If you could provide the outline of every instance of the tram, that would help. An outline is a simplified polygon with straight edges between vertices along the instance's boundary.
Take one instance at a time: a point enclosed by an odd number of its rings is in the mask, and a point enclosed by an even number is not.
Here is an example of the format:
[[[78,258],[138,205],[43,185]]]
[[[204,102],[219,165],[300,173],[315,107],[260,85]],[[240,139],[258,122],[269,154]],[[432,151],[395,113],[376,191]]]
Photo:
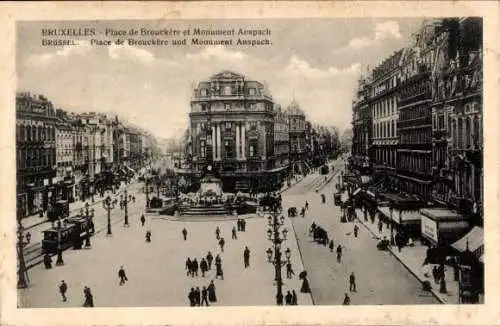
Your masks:
[[[94,233],[93,232],[92,222],[84,216],[77,216],[66,219],[62,225],[58,220],[58,226],[42,231],[43,236],[42,241],[42,251],[45,253],[57,253],[58,247],[60,245],[62,250],[68,249],[69,247],[73,247],[75,249],[81,249],[82,247],[83,241],[87,235],[87,231],[89,231],[89,235]]]

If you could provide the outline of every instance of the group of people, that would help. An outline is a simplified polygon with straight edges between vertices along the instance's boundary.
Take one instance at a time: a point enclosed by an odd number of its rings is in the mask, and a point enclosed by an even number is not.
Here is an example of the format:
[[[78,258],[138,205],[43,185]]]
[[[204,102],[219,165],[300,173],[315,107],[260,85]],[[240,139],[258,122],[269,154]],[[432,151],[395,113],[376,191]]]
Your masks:
[[[198,276],[198,268],[201,272],[203,277],[205,277],[205,273],[209,270],[211,270],[212,263],[214,259],[212,253],[209,251],[207,255],[201,259],[200,264],[195,257],[192,261],[188,256],[185,267],[187,271],[187,276],[192,276],[190,277]],[[217,274],[222,274],[221,258],[218,253],[215,258],[215,264],[217,268]]]
[[[89,286],[84,286],[83,291],[84,296],[84,300],[83,307],[94,307],[94,304],[93,295]],[[58,287],[59,288],[59,292],[62,298],[62,302],[67,302],[67,298],[66,294],[68,290],[68,284],[64,281],[66,280],[62,280]]]
[[[191,307],[198,306],[204,306],[202,305],[210,306],[209,302],[217,302],[216,294],[216,290],[215,285],[213,280],[211,280],[210,285],[202,287],[201,292],[199,287],[192,287],[188,294],[188,298]]]

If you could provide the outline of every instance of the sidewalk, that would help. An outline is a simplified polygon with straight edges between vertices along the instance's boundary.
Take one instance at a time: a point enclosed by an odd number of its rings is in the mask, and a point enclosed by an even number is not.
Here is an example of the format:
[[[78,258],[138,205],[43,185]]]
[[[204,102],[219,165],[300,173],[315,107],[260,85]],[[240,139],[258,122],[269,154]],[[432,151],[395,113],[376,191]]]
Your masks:
[[[431,292],[442,304],[459,304],[459,285],[457,281],[454,281],[453,272],[453,268],[449,267],[445,267],[445,274],[447,293],[440,293],[439,289],[440,285],[434,282],[431,269],[429,269],[428,273],[430,277],[425,276],[425,270],[422,264],[425,259],[427,247],[420,244],[420,241],[415,241],[413,247],[403,247],[400,253],[396,247],[390,247],[389,252],[411,272],[420,282],[429,281],[432,287]],[[390,239],[390,229],[386,227],[385,222],[381,234],[378,230],[378,219],[372,224],[369,220],[364,222],[363,214],[360,209],[356,209],[357,220],[376,237],[382,239],[384,236]]]

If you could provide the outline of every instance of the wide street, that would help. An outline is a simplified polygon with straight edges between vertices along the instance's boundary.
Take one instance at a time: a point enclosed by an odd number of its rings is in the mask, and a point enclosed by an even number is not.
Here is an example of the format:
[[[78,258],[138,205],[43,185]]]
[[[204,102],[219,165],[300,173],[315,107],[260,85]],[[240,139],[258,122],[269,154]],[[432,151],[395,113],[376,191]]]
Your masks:
[[[331,182],[316,193],[317,186],[325,178],[317,173],[307,176],[300,184],[284,194],[284,210],[291,206],[302,207],[307,199],[309,206],[305,219],[299,216],[292,220],[302,255],[303,263],[309,275],[313,298],[316,305],[333,305],[342,304],[344,293],[349,293],[352,305],[383,304],[435,304],[439,302],[429,293],[422,291],[420,282],[399,262],[386,251],[377,251],[376,246],[377,241],[360,223],[358,238],[353,235],[354,222],[348,223],[340,223],[340,207],[335,206],[333,200],[333,194],[337,176],[343,166],[343,162],[339,160],[335,162],[335,175]],[[342,262],[337,264],[335,251],[330,253],[329,248],[314,242],[308,235],[308,230],[313,222],[327,230],[329,237],[334,240],[335,248],[340,244],[343,248]],[[356,277],[357,292],[349,292],[349,276],[352,271]],[[326,194],[326,204],[321,203],[321,194]]]
[[[238,240],[231,240],[231,229],[236,224],[234,219],[229,217],[187,218],[175,218],[148,214],[145,227],[140,226],[139,217],[144,211],[145,195],[139,192],[140,185],[133,185],[131,193],[135,194],[137,202],[129,204],[129,217],[130,227],[123,227],[123,212],[118,206],[112,211],[113,237],[105,236],[106,213],[101,204],[96,204],[96,228],[101,231],[92,238],[92,249],[68,250],[63,255],[66,264],[46,271],[42,263],[29,270],[30,287],[19,291],[19,306],[24,307],[80,307],[83,302],[82,288],[86,285],[92,289],[96,306],[105,307],[136,306],[188,306],[187,294],[191,287],[208,285],[209,281],[216,278],[214,268],[203,279],[200,275],[194,278],[186,276],[185,263],[187,257],[202,259],[210,249],[214,256],[220,253],[225,276],[224,280],[215,280],[218,301],[214,305],[275,305],[274,266],[267,262],[265,250],[273,245],[267,240],[267,219],[256,215],[245,216],[247,223],[247,232],[238,232]],[[352,304],[436,304],[436,299],[432,295],[422,291],[420,284],[390,253],[376,250],[376,242],[364,227],[360,226],[359,238],[354,238],[352,231],[355,223],[340,223],[340,208],[333,205],[333,191],[337,176],[343,166],[343,161],[339,160],[334,163],[336,172],[328,174],[328,184],[318,172],[309,175],[283,193],[284,214],[290,206],[302,207],[307,199],[309,206],[306,217],[285,218],[285,225],[291,232],[282,249],[289,247],[292,251],[292,262],[296,275],[303,270],[307,271],[313,297],[299,292],[301,283],[296,276],[291,280],[285,280],[283,291],[296,289],[299,304],[337,305],[342,303],[345,291],[349,293]],[[342,244],[344,253],[341,264],[336,262],[335,255],[326,247],[316,244],[307,233],[313,221],[327,230],[335,245]],[[64,279],[69,285],[68,302],[62,302],[58,290],[58,283]],[[125,267],[129,281],[125,286],[119,286],[117,272],[121,265]],[[226,241],[225,252],[221,252],[214,233],[218,225]],[[250,269],[243,266],[243,251],[246,245],[251,249]],[[348,276],[352,272],[356,274],[357,292],[349,292]],[[152,230],[152,243],[145,243],[145,230]],[[183,228],[188,229],[188,240],[184,241],[181,234]],[[321,204],[321,193],[326,194],[327,204]]]

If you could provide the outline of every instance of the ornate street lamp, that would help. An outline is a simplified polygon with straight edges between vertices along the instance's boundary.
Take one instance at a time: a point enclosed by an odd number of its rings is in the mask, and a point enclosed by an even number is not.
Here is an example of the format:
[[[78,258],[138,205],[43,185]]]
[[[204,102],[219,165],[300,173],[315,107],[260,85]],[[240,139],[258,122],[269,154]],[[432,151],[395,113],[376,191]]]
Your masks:
[[[283,293],[282,288],[283,284],[282,280],[281,269],[286,263],[281,261],[281,245],[283,240],[280,238],[280,234],[279,229],[284,223],[284,217],[278,218],[279,210],[277,206],[274,206],[274,210],[273,215],[268,217],[268,222],[271,227],[272,224],[272,230],[270,227],[267,232],[268,240],[272,241],[274,248],[274,259],[273,263],[275,267],[275,280],[277,285],[277,289],[276,300],[277,305],[283,305]],[[272,256],[272,251],[270,247],[266,252],[268,256],[268,260],[271,260]],[[284,234],[284,239],[286,239],[285,234],[289,231],[285,229],[281,232]],[[286,257],[289,257],[290,254],[285,252]]]
[[[128,216],[128,193],[126,189],[124,192],[124,202],[125,218],[124,225],[125,227],[129,227]]]
[[[113,203],[109,194],[103,202],[103,208],[107,210],[107,236],[111,236],[112,235],[111,226],[110,214],[111,210],[115,208],[115,203]]]
[[[17,217],[18,223],[18,247],[17,245],[18,251],[19,266],[18,273],[18,278],[17,287],[18,289],[27,288],[29,279],[28,278],[27,269],[25,264],[24,253],[24,246],[23,241],[24,235],[23,233],[24,229],[21,222],[21,214],[22,213],[18,212],[18,219]]]

